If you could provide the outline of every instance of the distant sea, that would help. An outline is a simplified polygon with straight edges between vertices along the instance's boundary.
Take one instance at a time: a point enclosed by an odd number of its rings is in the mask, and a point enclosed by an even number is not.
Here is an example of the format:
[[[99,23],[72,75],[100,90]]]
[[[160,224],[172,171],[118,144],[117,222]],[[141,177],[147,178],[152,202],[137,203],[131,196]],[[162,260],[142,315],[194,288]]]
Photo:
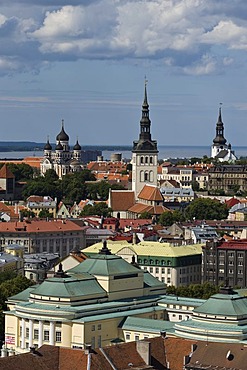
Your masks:
[[[168,146],[162,145],[158,147],[159,152],[158,157],[159,159],[178,158],[186,158],[197,157],[201,158],[205,155],[209,157],[210,155],[210,146],[174,146],[170,145]],[[39,157],[43,156],[43,151],[13,151],[11,152],[0,152],[0,159],[20,159],[31,156],[35,156]],[[115,150],[108,151],[104,150],[102,152],[104,159],[109,160],[112,153],[122,153],[122,158],[131,159],[131,150],[119,150],[113,151]],[[238,157],[247,157],[247,147],[240,146],[238,147],[234,147],[235,153]]]

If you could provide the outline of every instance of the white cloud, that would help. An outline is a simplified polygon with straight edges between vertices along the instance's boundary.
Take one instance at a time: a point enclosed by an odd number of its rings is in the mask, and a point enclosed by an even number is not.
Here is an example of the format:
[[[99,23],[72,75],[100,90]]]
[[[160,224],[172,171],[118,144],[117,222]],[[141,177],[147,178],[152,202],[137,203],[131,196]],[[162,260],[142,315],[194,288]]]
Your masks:
[[[184,68],[184,72],[187,74],[200,75],[206,75],[211,74],[216,71],[217,63],[215,59],[208,55],[203,55],[202,59],[194,65],[190,66]]]
[[[247,50],[247,27],[243,19],[242,10],[245,4],[241,0],[233,7],[230,0],[174,0],[107,0],[85,1],[80,3],[76,0],[67,5],[65,0],[54,3],[50,2],[44,14],[43,7],[48,4],[48,0],[40,0],[35,3],[35,15],[25,18],[17,13],[18,1],[14,3],[16,12],[12,17],[8,17],[4,14],[0,15],[0,28],[1,46],[0,57],[7,58],[15,58],[19,63],[20,69],[31,68],[35,65],[37,70],[44,62],[54,61],[73,60],[81,58],[97,59],[101,58],[118,59],[118,58],[159,60],[166,68],[178,67],[186,73],[201,74],[207,74],[214,73],[218,67],[229,68],[234,65],[236,57],[229,54],[234,50],[243,51]],[[217,55],[214,45],[222,46],[221,55]],[[23,0],[22,2],[26,7],[31,0]],[[6,7],[8,2],[3,1]]]

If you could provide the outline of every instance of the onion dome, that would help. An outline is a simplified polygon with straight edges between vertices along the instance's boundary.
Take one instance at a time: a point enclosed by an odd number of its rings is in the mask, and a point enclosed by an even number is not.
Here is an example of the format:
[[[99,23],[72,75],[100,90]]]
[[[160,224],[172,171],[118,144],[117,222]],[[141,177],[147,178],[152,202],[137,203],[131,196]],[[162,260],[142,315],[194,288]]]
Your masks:
[[[63,147],[60,141],[59,142],[56,146],[55,149],[56,150],[62,151],[63,149]]]
[[[52,150],[52,147],[49,141],[49,139],[47,139],[47,142],[44,147],[44,150]]]
[[[59,141],[69,141],[69,137],[66,133],[64,129],[64,120],[62,120],[62,128],[59,134],[57,135],[56,140]]]
[[[78,141],[78,138],[76,142],[76,143],[73,148],[73,150],[79,150],[77,151],[81,150],[81,147]]]

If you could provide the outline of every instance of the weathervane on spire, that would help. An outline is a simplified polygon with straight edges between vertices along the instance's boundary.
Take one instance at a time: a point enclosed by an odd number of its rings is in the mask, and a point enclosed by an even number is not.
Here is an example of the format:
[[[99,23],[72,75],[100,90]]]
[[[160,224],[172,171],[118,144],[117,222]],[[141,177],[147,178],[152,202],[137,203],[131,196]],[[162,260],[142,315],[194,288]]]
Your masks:
[[[64,129],[64,119],[62,119],[62,126]]]

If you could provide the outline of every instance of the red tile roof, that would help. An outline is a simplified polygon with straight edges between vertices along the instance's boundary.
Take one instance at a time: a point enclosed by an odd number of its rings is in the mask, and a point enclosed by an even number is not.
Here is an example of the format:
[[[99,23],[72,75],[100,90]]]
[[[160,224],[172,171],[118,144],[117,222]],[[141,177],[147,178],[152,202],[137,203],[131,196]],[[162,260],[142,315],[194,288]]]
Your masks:
[[[161,193],[159,188],[158,187],[149,185],[145,185],[139,194],[138,197],[140,199],[152,201],[163,201],[163,197]]]
[[[4,178],[5,179],[10,178],[14,179],[12,178],[16,178],[15,177],[12,172],[8,168],[6,164],[4,164],[0,170],[0,178]]]
[[[146,212],[150,213],[152,215],[160,215],[165,212],[171,210],[169,210],[165,207],[163,205],[153,206],[141,203],[137,203],[128,209],[128,211],[133,213],[140,214]]]
[[[127,211],[130,207],[134,205],[135,201],[135,195],[133,191],[123,190],[110,190],[109,195],[109,206],[111,207],[113,211]]]
[[[31,220],[33,221],[13,222],[6,222],[0,223],[0,232],[4,233],[5,232],[9,233],[11,232],[15,232],[22,233],[20,232],[31,233],[57,232],[82,231],[82,228],[72,221],[64,220],[51,220],[47,221],[43,220]]]

